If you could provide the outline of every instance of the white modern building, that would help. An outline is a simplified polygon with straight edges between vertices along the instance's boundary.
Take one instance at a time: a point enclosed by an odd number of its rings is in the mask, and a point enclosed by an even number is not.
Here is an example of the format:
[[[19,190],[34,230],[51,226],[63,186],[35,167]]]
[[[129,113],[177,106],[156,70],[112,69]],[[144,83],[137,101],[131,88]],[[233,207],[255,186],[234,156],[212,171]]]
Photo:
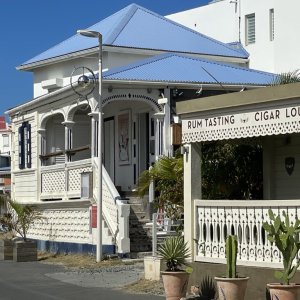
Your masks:
[[[252,68],[277,73],[293,71],[300,68],[299,51],[300,53],[300,42],[297,36],[297,31],[300,27],[300,21],[298,13],[300,10],[300,2],[296,0],[283,1],[277,0],[266,0],[262,1],[258,0],[215,0],[204,6],[189,10],[180,12],[167,16],[168,18],[209,36],[226,43],[237,42],[241,42],[242,45],[249,54],[249,66]]]

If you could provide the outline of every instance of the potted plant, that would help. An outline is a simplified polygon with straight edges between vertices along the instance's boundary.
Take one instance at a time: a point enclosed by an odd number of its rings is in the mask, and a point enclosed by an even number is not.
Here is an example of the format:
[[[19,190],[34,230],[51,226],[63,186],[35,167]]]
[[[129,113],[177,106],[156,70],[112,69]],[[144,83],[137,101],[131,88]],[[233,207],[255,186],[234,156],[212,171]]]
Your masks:
[[[1,218],[0,222],[9,228],[9,230],[18,235],[21,239],[14,241],[13,246],[13,260],[18,262],[31,261],[37,261],[37,246],[35,241],[29,240],[28,241],[27,234],[28,231],[35,221],[39,221],[43,218],[40,212],[32,205],[21,204],[10,199],[7,199],[7,213],[3,216]]]
[[[238,246],[237,237],[234,235],[229,235],[226,240],[226,250],[227,270],[226,277],[215,277],[216,282],[218,288],[219,300],[244,300],[247,284],[249,277],[238,277],[236,269],[237,255],[237,250]]]
[[[185,261],[190,255],[187,243],[184,242],[184,238],[182,236],[168,237],[160,246],[157,251],[166,263],[166,271],[161,272],[165,291],[166,299],[169,300],[179,300],[186,296],[187,289],[189,277],[190,273],[179,268],[183,265],[186,265]]]
[[[296,295],[300,292],[300,285],[289,282],[293,279],[300,264],[300,259],[298,255],[298,252],[300,248],[299,236],[300,230],[300,221],[297,217],[294,223],[290,222],[289,217],[284,210],[282,213],[284,220],[278,214],[276,217],[271,209],[269,209],[269,213],[270,223],[264,222],[263,227],[268,234],[268,240],[277,247],[281,254],[283,265],[283,270],[281,271],[276,270],[274,274],[277,279],[281,280],[281,283],[272,283],[267,285],[272,299],[287,300],[295,300],[300,298]]]

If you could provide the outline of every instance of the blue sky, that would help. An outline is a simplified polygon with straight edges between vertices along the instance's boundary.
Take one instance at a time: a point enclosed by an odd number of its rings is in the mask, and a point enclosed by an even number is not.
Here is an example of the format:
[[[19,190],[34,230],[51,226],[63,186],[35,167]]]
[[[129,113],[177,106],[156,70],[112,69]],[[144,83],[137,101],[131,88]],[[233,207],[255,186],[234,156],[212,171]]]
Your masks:
[[[160,14],[165,15],[180,11],[197,7],[208,3],[208,0],[138,0],[134,1],[126,0],[95,0],[91,1],[67,0],[53,0],[49,1],[33,0],[12,0],[1,2],[0,13],[1,43],[0,41],[0,64],[1,68],[0,83],[0,115],[4,114],[7,109],[32,99],[32,72],[17,71],[15,67],[75,34],[77,29],[87,28],[117,11],[134,2],[135,3]]]

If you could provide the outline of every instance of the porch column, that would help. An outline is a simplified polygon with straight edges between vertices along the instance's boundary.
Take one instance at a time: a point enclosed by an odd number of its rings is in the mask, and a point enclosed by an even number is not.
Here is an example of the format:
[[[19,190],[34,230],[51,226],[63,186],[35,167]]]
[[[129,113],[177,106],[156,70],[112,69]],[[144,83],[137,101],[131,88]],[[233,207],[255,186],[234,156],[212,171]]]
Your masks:
[[[195,222],[194,199],[202,199],[201,182],[201,143],[194,143],[192,144],[187,144],[183,145],[184,155],[183,154],[184,164],[184,238],[191,250],[191,257],[193,261],[195,250],[196,245],[194,241],[195,233]]]
[[[71,149],[72,149],[72,143],[73,145],[72,136],[72,127],[74,126],[75,122],[71,121],[65,121],[61,124],[65,126],[65,151]],[[66,153],[65,154],[65,162],[71,161],[71,157]]]
[[[165,114],[162,112],[158,112],[160,113],[155,113],[153,116],[156,121],[155,132],[155,159],[156,161],[159,157],[159,156],[163,154],[163,149],[164,145],[163,140],[163,123]]]
[[[168,99],[168,101],[164,106],[164,113],[165,113],[164,117],[163,132],[164,130],[163,143],[163,154],[167,156],[168,156],[171,154],[172,154],[171,148],[170,129],[170,121],[171,123],[170,116],[170,89],[165,89],[164,92],[164,97]]]
[[[98,126],[98,122],[97,124],[98,118],[98,112],[92,112],[88,114],[91,118],[91,158],[93,158],[97,156],[97,153],[96,148],[98,144],[97,141],[98,133],[97,135],[98,129],[97,131]]]

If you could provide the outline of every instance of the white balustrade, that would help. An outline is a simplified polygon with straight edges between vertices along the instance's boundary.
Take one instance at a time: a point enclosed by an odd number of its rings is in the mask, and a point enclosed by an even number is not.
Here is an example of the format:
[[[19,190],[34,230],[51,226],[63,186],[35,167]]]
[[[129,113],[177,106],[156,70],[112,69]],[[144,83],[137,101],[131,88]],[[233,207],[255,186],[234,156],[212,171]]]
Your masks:
[[[80,198],[81,194],[81,173],[86,172],[92,172],[91,159],[78,161],[41,167],[41,199],[59,199]]]
[[[238,238],[238,264],[243,265],[277,267],[282,264],[282,259],[277,248],[270,243],[267,238],[267,234],[263,228],[263,223],[269,220],[268,211],[270,207],[276,215],[282,215],[283,211],[287,212],[290,218],[291,222],[295,222],[296,217],[300,218],[300,200],[247,200],[243,201],[231,200],[195,200],[195,234],[194,238],[195,242],[195,261],[221,263],[225,263],[225,243],[226,237],[230,234],[235,234]]]
[[[65,200],[74,199],[79,199],[81,196],[80,192],[81,186],[81,173],[86,172],[93,172],[93,201],[97,203],[97,188],[99,184],[97,160],[93,159],[93,166],[91,159],[48,166],[41,167],[41,199],[61,199]],[[104,167],[103,166],[102,175],[102,211],[104,219],[109,229],[110,233],[114,238],[117,248],[118,253],[130,253],[129,227],[129,221],[130,205],[125,201],[120,200],[120,196]]]
[[[120,196],[104,166],[102,166],[102,211],[104,219],[110,231],[113,236],[116,243],[118,253],[130,253],[129,225],[129,221],[130,205],[125,201],[120,200]],[[95,177],[94,194],[94,198],[97,199],[98,175],[98,169],[97,160],[94,160],[94,164],[95,168],[94,171]]]

